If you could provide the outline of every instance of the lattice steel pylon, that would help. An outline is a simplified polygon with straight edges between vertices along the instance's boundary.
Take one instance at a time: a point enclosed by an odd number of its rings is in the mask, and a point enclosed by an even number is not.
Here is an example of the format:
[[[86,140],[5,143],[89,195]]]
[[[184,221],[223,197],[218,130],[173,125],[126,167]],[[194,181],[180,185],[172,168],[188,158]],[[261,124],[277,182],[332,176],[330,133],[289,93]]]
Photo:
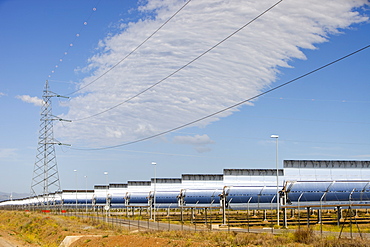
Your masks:
[[[52,106],[51,97],[64,97],[50,91],[47,80],[45,86],[42,97],[43,101],[41,111],[40,126],[37,153],[35,162],[31,187],[31,197],[36,196],[41,204],[42,203],[49,205],[49,200],[48,196],[52,193],[61,190],[54,145],[63,145],[54,139],[53,126],[53,121],[56,120],[62,121],[63,120],[52,115]]]

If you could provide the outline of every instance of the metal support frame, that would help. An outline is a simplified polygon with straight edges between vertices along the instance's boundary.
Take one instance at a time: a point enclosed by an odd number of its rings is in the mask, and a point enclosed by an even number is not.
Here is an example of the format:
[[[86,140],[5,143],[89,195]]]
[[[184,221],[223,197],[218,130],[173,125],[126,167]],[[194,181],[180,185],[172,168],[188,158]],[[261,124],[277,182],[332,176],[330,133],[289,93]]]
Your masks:
[[[31,197],[36,196],[41,204],[49,206],[49,201],[54,198],[48,198],[49,194],[61,190],[54,145],[65,145],[55,140],[53,130],[53,120],[66,121],[52,115],[52,106],[51,97],[59,97],[68,98],[56,94],[50,91],[48,81],[46,82],[42,97],[43,101],[41,112],[39,138],[36,159],[34,166],[33,176],[31,186]]]
[[[224,186],[223,189],[222,193],[218,196],[220,196],[220,202],[222,210],[222,225],[226,225],[226,208],[227,208],[229,203],[227,201],[227,197],[229,193],[230,186]]]

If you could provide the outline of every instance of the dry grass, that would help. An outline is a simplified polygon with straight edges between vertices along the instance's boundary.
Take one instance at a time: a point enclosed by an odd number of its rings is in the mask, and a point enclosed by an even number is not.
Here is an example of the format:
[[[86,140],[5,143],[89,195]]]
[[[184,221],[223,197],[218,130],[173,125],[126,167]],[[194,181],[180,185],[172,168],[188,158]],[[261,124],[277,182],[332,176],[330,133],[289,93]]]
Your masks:
[[[75,235],[98,234],[116,234],[116,232],[111,230],[103,223],[96,223],[74,217],[57,216],[26,212],[12,211],[0,211],[0,229],[9,235],[16,236],[18,240],[22,241],[30,245],[54,247],[59,245],[66,236]],[[3,237],[7,237],[3,233]]]
[[[76,242],[74,246],[153,246],[222,246],[293,246],[298,247],[302,246],[325,247],[333,246],[348,247],[361,247],[370,246],[369,241],[358,239],[352,240],[317,236],[312,228],[302,228],[291,233],[287,232],[279,235],[273,235],[269,233],[258,234],[248,233],[205,231],[144,231],[133,233],[118,228],[112,229],[112,226],[85,218],[48,215],[36,213],[13,211],[0,211],[0,232],[3,237],[9,236],[16,237],[19,241],[23,241],[25,246],[46,246],[51,247],[58,246],[66,236],[75,235],[101,235],[102,237],[94,238],[86,237]]]

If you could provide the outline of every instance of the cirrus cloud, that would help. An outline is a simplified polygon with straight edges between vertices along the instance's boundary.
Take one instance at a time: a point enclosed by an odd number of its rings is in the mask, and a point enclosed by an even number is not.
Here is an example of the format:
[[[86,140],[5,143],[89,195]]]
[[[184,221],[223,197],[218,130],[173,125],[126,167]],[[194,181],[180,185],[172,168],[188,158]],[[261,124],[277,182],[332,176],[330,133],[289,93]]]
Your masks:
[[[330,35],[340,33],[342,29],[348,28],[353,24],[368,20],[355,9],[369,3],[365,0],[314,0],[300,1],[286,0],[205,55],[165,80],[157,86],[136,98],[111,110],[106,110],[121,103],[171,74],[234,32],[274,4],[277,1],[265,0],[240,1],[234,0],[226,1],[220,0],[192,1],[173,19],[126,60],[97,81],[86,87],[91,82],[113,66],[145,39],[185,3],[181,0],[149,0],[137,9],[148,16],[144,19],[125,24],[120,32],[109,35],[106,39],[99,41],[99,52],[90,58],[86,67],[80,71],[90,72],[79,84],[81,92],[65,104],[69,110],[62,118],[76,120],[55,130],[58,136],[75,145],[93,146],[116,145],[149,136],[179,126],[220,110],[258,94],[276,80],[280,67],[292,67],[289,63],[292,59],[306,59],[304,49],[316,49],[316,44],[328,41]],[[235,108],[194,125],[202,127],[230,115],[239,109]],[[106,112],[84,120],[80,120],[104,111]]]

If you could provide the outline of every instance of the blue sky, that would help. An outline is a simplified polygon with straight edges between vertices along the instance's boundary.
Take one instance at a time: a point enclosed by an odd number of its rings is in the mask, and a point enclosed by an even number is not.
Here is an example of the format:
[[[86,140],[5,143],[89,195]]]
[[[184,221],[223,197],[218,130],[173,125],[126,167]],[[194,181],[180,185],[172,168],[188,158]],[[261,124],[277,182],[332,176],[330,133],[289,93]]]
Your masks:
[[[118,145],[144,138],[182,125],[218,111],[297,77],[368,45],[370,40],[369,9],[364,4],[368,1],[329,1],[309,0],[310,4],[287,0],[281,3],[203,56],[150,90],[130,101],[95,117],[89,117],[119,104],[169,75],[212,47],[278,1],[192,1],[135,52],[104,76],[92,83],[98,77],[114,66],[148,37],[186,2],[180,1],[33,1],[0,1],[0,53],[0,94],[1,114],[0,163],[1,169],[0,192],[29,192],[37,147],[42,91],[47,79],[53,92],[70,96],[69,100],[53,99],[53,114],[77,121],[70,123],[55,123],[55,139],[73,146],[57,146],[56,150],[62,189],[74,189],[76,169],[79,189],[85,187],[85,175],[89,186],[105,183],[104,170],[109,172],[109,182],[125,182],[129,180],[149,180],[153,175],[152,160],[157,163],[158,177],[179,177],[184,173],[222,173],[222,168],[275,168],[275,141],[270,138],[271,134],[279,134],[279,164],[285,159],[320,159],[370,160],[369,105],[369,48],[331,66],[261,97],[251,102],[172,133],[135,144],[101,150],[96,149]]]

